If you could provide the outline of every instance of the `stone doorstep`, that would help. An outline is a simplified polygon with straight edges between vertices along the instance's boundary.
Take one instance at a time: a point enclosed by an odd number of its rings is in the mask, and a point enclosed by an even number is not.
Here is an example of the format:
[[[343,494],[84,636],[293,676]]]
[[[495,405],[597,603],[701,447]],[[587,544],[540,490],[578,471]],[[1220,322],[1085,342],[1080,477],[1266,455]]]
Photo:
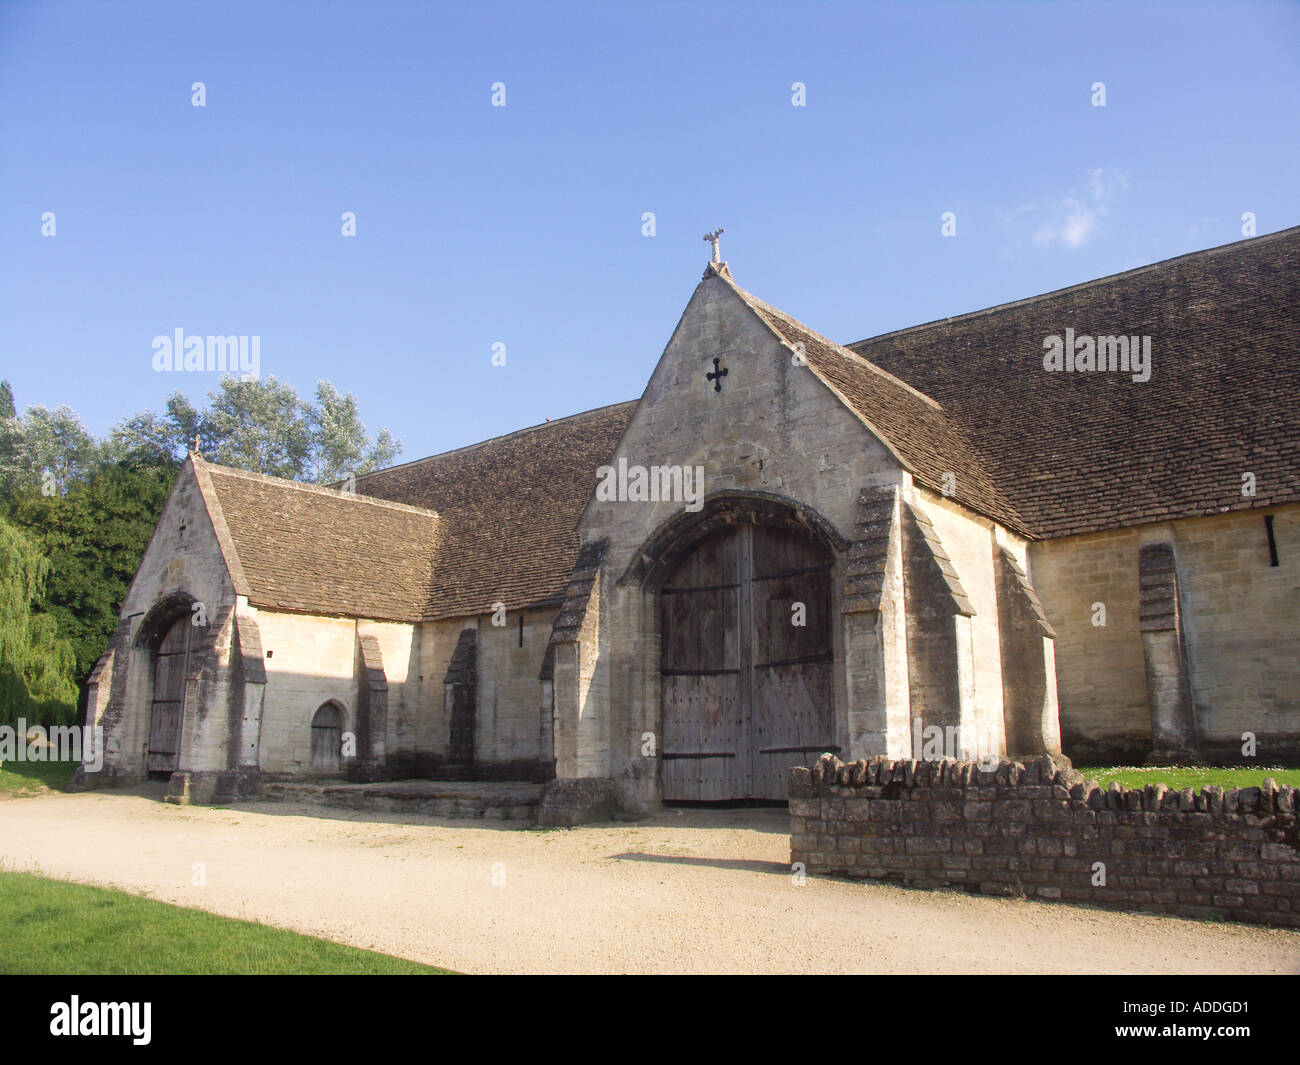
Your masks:
[[[452,819],[485,819],[535,822],[543,788],[541,784],[507,781],[454,781],[405,780],[379,783],[267,783],[262,790],[264,801],[299,802],[322,806],[389,813],[396,812]]]

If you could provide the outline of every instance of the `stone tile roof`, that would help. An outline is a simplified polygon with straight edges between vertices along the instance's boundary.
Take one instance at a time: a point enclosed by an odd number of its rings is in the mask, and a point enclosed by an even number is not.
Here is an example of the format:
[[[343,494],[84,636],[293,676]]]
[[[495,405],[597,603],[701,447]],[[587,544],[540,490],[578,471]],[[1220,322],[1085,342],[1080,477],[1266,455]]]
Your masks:
[[[1299,228],[1198,253],[1018,302],[841,347],[736,286],[736,291],[783,342],[802,346],[809,367],[878,435],[921,484],[942,493],[947,472],[955,474],[955,499],[1030,538],[1059,536],[1300,500],[1300,235]],[[236,587],[256,605],[310,613],[398,620],[474,616],[503,601],[509,610],[562,602],[579,554],[576,527],[595,484],[595,470],[611,456],[637,403],[605,407],[357,478],[357,497],[193,461]],[[1081,335],[1151,335],[1154,371],[1146,384],[1119,373],[1045,373],[1043,339],[1070,328]],[[1242,473],[1255,473],[1258,496],[1241,497]],[[723,263],[711,271],[735,285]]]
[[[636,405],[634,401],[601,408],[357,478],[358,493],[424,506],[439,513],[442,533],[424,613],[427,618],[469,616],[489,611],[494,602],[504,602],[509,610],[562,601],[578,556],[577,524],[596,484],[596,469],[610,458]]]
[[[968,432],[993,478],[1036,538],[1056,537],[1300,500],[1300,231],[1300,227],[1195,253],[1035,297],[857,342],[851,349],[931,396]],[[1079,336],[1150,335],[1153,372],[1144,384],[1120,372],[1045,372],[1043,339],[1069,327]],[[1241,495],[1244,473],[1255,474],[1257,496]]]
[[[1018,533],[1026,532],[1025,524],[987,470],[983,458],[962,426],[936,401],[856,353],[828,339],[737,286],[725,269],[714,273],[726,279],[780,339],[803,354],[809,368],[840,397],[912,474],[915,480],[939,494],[947,495]]]
[[[210,464],[198,456],[190,459],[237,592],[259,607],[320,615],[411,621],[421,618],[428,596],[432,560],[441,537],[439,516],[427,510]]]

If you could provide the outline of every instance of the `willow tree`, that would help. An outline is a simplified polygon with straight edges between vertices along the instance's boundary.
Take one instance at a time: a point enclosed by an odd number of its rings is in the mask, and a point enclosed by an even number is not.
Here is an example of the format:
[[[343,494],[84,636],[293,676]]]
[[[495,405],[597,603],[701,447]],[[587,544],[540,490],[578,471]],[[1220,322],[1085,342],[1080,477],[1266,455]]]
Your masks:
[[[36,545],[8,522],[0,518],[0,724],[14,724],[20,716],[32,724],[67,724],[76,721],[78,692],[74,678],[76,665],[75,652],[68,641],[60,637],[55,618],[39,611],[51,565]]]

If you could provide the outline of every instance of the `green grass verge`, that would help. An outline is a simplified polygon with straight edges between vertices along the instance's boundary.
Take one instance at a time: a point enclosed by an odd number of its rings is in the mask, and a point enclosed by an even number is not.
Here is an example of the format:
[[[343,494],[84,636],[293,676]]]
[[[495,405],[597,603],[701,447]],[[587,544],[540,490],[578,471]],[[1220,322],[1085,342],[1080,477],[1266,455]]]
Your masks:
[[[1143,787],[1154,784],[1161,784],[1174,789],[1191,787],[1198,792],[1204,785],[1219,785],[1226,789],[1233,788],[1258,787],[1266,777],[1272,777],[1279,786],[1300,787],[1300,769],[1286,769],[1274,767],[1186,767],[1182,766],[1162,767],[1140,767],[1126,766],[1090,767],[1078,766],[1077,770],[1103,787],[1107,787],[1116,780],[1124,787]]]
[[[28,873],[0,872],[0,974],[94,974],[117,975],[156,974],[346,974],[350,975],[445,974],[444,970],[247,921],[232,919],[134,896],[124,892],[55,880]]]
[[[52,790],[65,790],[76,767],[74,762],[25,762],[9,761],[0,765],[0,798],[20,797],[45,793]]]

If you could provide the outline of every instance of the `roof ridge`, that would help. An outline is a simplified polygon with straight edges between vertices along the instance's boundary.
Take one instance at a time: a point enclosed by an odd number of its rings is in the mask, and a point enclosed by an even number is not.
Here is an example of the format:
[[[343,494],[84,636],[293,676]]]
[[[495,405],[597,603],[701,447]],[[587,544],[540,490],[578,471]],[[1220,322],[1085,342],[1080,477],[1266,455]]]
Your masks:
[[[278,487],[283,487],[340,500],[358,502],[440,518],[438,511],[358,493],[345,493],[333,488],[300,482],[248,470],[211,463],[197,455],[191,455],[195,460],[196,469],[201,468],[208,472],[253,481],[257,481]]]
[[[1002,513],[983,509],[970,499],[960,499],[961,504],[1020,534],[1030,532],[1027,523],[992,473],[987,455],[955,412],[947,409],[935,399],[880,367],[864,356],[828,338],[743,289],[729,276],[714,270],[782,344],[789,346],[789,342],[771,318],[775,317],[827,347],[832,354],[843,358],[847,366],[871,371],[881,380],[901,389],[933,411],[946,431],[952,435],[954,443],[968,453],[978,473],[984,478],[992,495],[992,502]],[[938,484],[930,485],[927,475],[919,469],[914,457],[905,457],[904,452],[913,450],[904,443],[904,451],[900,451],[900,445],[879,423],[878,418],[868,416],[852,402],[848,396],[816,366],[810,357],[806,366],[849,411],[853,413],[913,477],[937,491],[941,490]]]
[[[248,578],[224,513],[224,509],[211,478],[212,466],[196,453],[190,452],[188,459],[203,505],[236,594],[247,596],[251,591],[251,583]],[[173,490],[179,485],[179,477]]]
[[[932,398],[906,382],[873,363],[863,355],[828,337],[744,289],[728,274],[717,273],[761,316],[766,312],[770,312],[825,343],[840,353],[848,356],[855,364],[859,364],[895,384],[905,389],[926,403],[939,410],[943,410],[942,405]],[[777,337],[784,342],[784,337]]]
[[[403,463],[358,475],[358,480],[412,467],[437,459],[467,451],[543,429],[559,425],[589,415],[639,403],[639,398],[605,405],[522,428],[465,445],[429,455]]]
[[[853,351],[858,346],[872,344],[892,337],[946,325],[1030,304],[1064,294],[1114,282],[1159,269],[1184,260],[1212,257],[1226,252],[1230,249],[1241,249],[1246,245],[1252,246],[1289,236],[1300,235],[1300,225],[1275,232],[1181,254],[1137,267],[1055,289],[1040,294],[897,329],[864,338],[841,346]]]

